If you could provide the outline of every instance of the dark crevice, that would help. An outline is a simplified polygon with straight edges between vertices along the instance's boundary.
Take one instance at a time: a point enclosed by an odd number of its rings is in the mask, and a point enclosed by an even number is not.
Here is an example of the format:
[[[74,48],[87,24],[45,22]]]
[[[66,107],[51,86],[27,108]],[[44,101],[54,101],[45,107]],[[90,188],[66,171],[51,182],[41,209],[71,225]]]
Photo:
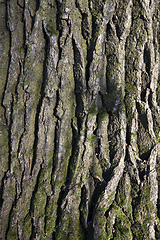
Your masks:
[[[142,72],[141,76],[142,84],[141,96],[141,100],[145,102],[146,100],[146,94],[147,88],[150,88],[150,80],[149,76],[147,72]]]
[[[4,183],[4,182],[6,178],[6,173],[4,173],[4,175],[1,181],[0,192],[0,211],[3,204],[3,200],[4,202],[3,197]]]
[[[67,24],[67,25],[69,29],[69,36],[71,33],[71,21],[68,17]],[[66,40],[67,40],[68,35],[67,34]],[[65,41],[65,42],[66,42],[66,41]]]
[[[122,34],[120,28],[120,20],[119,20],[117,15],[113,15],[112,20],[115,26],[116,32],[116,34],[119,40],[120,40],[120,38]]]
[[[76,0],[75,0],[75,4],[77,9],[78,9],[82,16],[82,10],[81,10],[79,2]]]
[[[66,185],[64,185],[66,184],[62,185],[61,190],[59,194],[59,197],[57,203],[57,217],[55,223],[56,221],[56,228],[58,232],[59,226],[60,221],[61,223],[62,217],[62,213],[61,206],[63,201],[67,195],[68,191],[68,189],[66,189]]]
[[[113,168],[111,165],[111,167],[103,172],[103,178],[104,178],[103,182],[107,185],[107,184],[111,179],[113,175]]]
[[[95,145],[95,153],[96,157],[100,160],[100,154],[101,150],[100,152],[101,148],[101,139],[99,138],[98,137]]]
[[[94,182],[94,186],[95,188],[99,186],[101,183],[101,179],[97,176],[90,170],[89,169],[90,175],[92,178]]]
[[[141,100],[145,102],[146,96],[146,89],[143,89],[141,92]]]
[[[144,182],[146,176],[148,176],[149,172],[148,165],[147,161],[144,161],[143,164],[144,165],[138,168],[139,172],[139,177],[141,182]]]
[[[24,179],[23,181],[24,177],[24,172],[26,171],[23,171],[22,174],[20,185],[21,190],[19,196],[17,199],[17,202],[19,198],[20,200],[21,194],[22,196],[23,183]]]
[[[58,44],[59,51],[58,56],[57,68],[55,69],[58,71],[59,62],[61,58],[62,54],[62,48],[60,46],[60,39],[62,35],[62,30],[59,30]],[[68,36],[69,35],[67,35],[66,40]],[[65,39],[65,43],[66,45],[66,41]]]
[[[47,217],[47,209],[49,202],[49,198],[51,197],[47,196],[46,205],[45,206],[45,210],[44,223],[44,233],[46,233],[46,229]]]
[[[88,41],[90,34],[89,24],[88,19],[89,17],[87,12],[85,13],[83,13],[82,16],[81,29],[82,27],[82,34],[83,38],[87,41],[85,42],[88,43]]]
[[[148,44],[145,44],[144,51],[143,59],[145,64],[146,71],[148,74],[149,76],[150,74],[151,60],[150,51],[147,45]]]
[[[128,105],[127,107],[128,103],[127,104],[124,97],[125,109],[126,112],[125,113],[127,118],[126,129],[126,144],[129,145],[130,145],[131,137],[131,126],[132,122],[131,124],[131,119],[129,119],[128,112]],[[131,114],[130,112],[129,114]]]
[[[92,231],[91,231],[93,223],[94,214],[95,210],[97,207],[98,201],[100,197],[104,191],[106,186],[106,184],[103,180],[103,182],[98,184],[97,185],[94,190],[91,201],[91,205],[89,209],[88,220],[87,218],[88,225],[87,234],[91,234]]]
[[[16,101],[18,101],[18,86],[20,81],[20,77],[22,72],[22,65],[20,61],[19,62],[19,72],[16,85],[15,90]]]
[[[57,232],[53,231],[52,236],[52,240],[56,240],[56,233]]]
[[[36,237],[36,229],[34,225],[34,221],[32,217],[31,219],[32,229],[30,238],[28,239],[30,240],[34,240]]]
[[[87,10],[85,9],[83,13],[82,10],[79,4],[80,3],[76,1],[78,0],[75,1],[76,9],[77,7],[82,17],[81,25],[82,35],[85,40],[86,40],[86,44],[88,44],[88,39],[90,34],[89,23],[89,14]]]
[[[80,53],[76,45],[74,38],[72,38],[73,49],[74,55],[74,63],[73,70],[75,85],[75,90],[74,90],[76,98],[76,113],[75,113],[77,120],[78,131],[79,135],[81,130],[84,116],[84,104],[82,98],[83,90],[84,92],[83,85],[83,77],[81,71],[82,66],[81,57]]]
[[[19,0],[17,0],[17,4],[22,10],[24,8],[23,5],[21,5]]]
[[[93,131],[93,135],[95,135],[97,137],[94,148],[95,155],[98,159],[99,161],[101,158],[101,139],[98,134],[99,123],[98,118],[99,120],[99,114],[97,114],[96,118],[96,122],[97,126],[95,130]]]
[[[40,2],[40,0],[36,0],[36,11],[35,9],[36,13],[39,9],[41,0]]]
[[[62,21],[62,12],[63,14],[62,9],[61,3],[57,0],[55,0],[56,5],[57,9],[56,20],[57,30],[59,31],[58,42],[59,53],[57,65],[57,69],[56,69],[58,72],[58,68],[59,62],[62,56],[62,48],[60,46],[60,40],[62,36],[63,31],[63,27],[61,26],[63,26]],[[69,36],[68,34],[67,37],[66,37],[64,45],[65,45],[67,40]]]
[[[69,161],[67,173],[66,185],[69,185],[71,183],[76,167],[77,164],[76,163],[78,157],[79,149],[79,135],[73,124],[73,120],[71,120],[72,136],[72,151]]]
[[[131,128],[133,115],[132,112],[132,108],[131,106],[132,102],[130,101],[131,97],[130,93],[126,88],[125,90],[124,102],[125,110],[125,114],[127,119],[126,128],[126,141],[127,145],[130,145],[131,137]],[[125,86],[127,86],[128,80],[128,75],[130,75],[129,71],[126,70],[128,70],[126,64],[127,66],[128,60],[129,60],[127,54],[126,56],[126,52],[128,52],[128,45],[127,43],[128,41],[126,37],[125,50],[125,64],[126,62],[125,67]]]
[[[82,209],[86,207],[87,203],[87,198],[86,200],[87,193],[87,189],[86,191],[85,184],[81,189],[81,201],[79,207],[80,214],[80,218],[79,220],[85,236],[87,235],[86,227],[84,222],[85,220],[83,217],[83,211],[81,211],[81,206],[82,208]]]
[[[53,114],[59,121],[60,119],[57,113],[57,106],[58,108],[60,98],[59,97],[59,90],[60,89],[56,90],[56,102],[53,112]],[[60,80],[59,86],[60,88],[61,82]]]
[[[87,113],[85,124],[85,128],[84,139],[83,144],[84,148],[81,158],[82,160],[82,164],[84,160],[84,156],[86,149],[86,145],[85,144],[87,137],[87,131],[88,125],[87,127],[88,119],[88,115]]]
[[[130,145],[131,137],[131,128],[127,122],[126,131],[126,141],[127,145]]]

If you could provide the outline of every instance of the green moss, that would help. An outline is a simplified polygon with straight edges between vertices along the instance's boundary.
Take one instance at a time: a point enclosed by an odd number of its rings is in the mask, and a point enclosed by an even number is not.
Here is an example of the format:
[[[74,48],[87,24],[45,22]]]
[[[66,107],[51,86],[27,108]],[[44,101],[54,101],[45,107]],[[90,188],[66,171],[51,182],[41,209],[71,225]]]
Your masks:
[[[138,92],[137,91],[135,84],[134,86],[133,83],[127,83],[125,86],[125,91],[132,95],[134,95]]]
[[[58,7],[61,14],[63,14],[65,10],[66,4],[66,0],[60,1],[62,0],[57,0],[58,4]]]
[[[13,168],[14,175],[15,174],[19,176],[21,175],[22,171],[20,164],[18,163],[18,159],[17,158],[13,158],[13,161],[17,161],[15,162],[17,163]]]
[[[47,157],[49,160],[47,167],[47,170],[49,170],[53,168],[53,153],[49,154]]]
[[[24,234],[27,240],[28,239],[29,239],[31,235],[32,231],[32,227],[31,218],[29,214],[23,219],[25,220],[22,220],[22,228],[24,232]]]
[[[113,238],[113,232],[114,234],[114,239],[132,239],[132,236],[130,222],[128,218],[122,211],[114,202],[111,207],[109,216],[107,217],[107,221],[106,228],[108,240],[109,238]]]
[[[40,218],[42,218],[43,226],[44,224],[45,211],[46,201],[46,197],[44,185],[44,173],[45,169],[41,170],[38,183],[38,190],[35,194],[33,201],[33,206],[36,211],[37,211],[39,219]]]
[[[92,134],[89,139],[90,140],[88,140],[92,148],[93,148],[95,143],[97,139],[97,136],[93,134]]]
[[[119,193],[116,197],[117,203],[118,203],[120,207],[121,207],[125,206],[127,202],[125,192],[124,194],[124,189],[122,189],[122,191],[121,189]]]
[[[49,23],[48,22],[46,26],[52,36],[53,34],[56,35],[58,38],[59,34],[59,30],[58,32],[57,29],[56,23],[55,23],[51,21]]]
[[[118,216],[117,216],[114,228],[115,228],[115,234],[114,239],[121,239],[119,240],[124,239],[132,239],[132,234],[131,232],[129,219],[124,215],[126,214],[122,214]]]
[[[98,113],[98,121],[100,124],[103,120],[104,119],[109,116],[108,115],[106,108],[103,107],[103,109],[102,107]]]
[[[148,239],[149,235],[149,226],[152,221],[152,212],[154,212],[155,207],[151,201],[150,200],[150,190],[149,186],[146,186],[142,191],[140,194],[140,200],[138,203],[134,203],[136,204],[136,207],[134,211],[134,217],[135,223],[133,226],[133,231],[136,238],[141,240],[146,239]]]
[[[1,123],[0,124],[0,150],[1,148],[0,153],[1,164],[0,168],[2,168],[4,172],[8,169],[8,160],[9,152],[8,137],[8,127],[5,125]]]
[[[154,123],[153,128],[157,141],[158,140],[159,142],[160,138],[160,129],[159,131],[160,127],[158,124],[156,126]]]
[[[55,231],[56,230],[55,223],[54,219],[50,216],[47,216],[46,214],[46,234],[47,236],[51,236],[54,230]]]
[[[12,230],[14,231],[10,230],[8,231],[7,235],[7,239],[10,240],[17,240],[18,239],[18,235],[16,229]]]
[[[92,115],[97,115],[98,112],[97,112],[95,104],[91,104],[93,105],[89,108],[88,113]]]
[[[141,153],[142,155],[142,153],[146,153],[146,152],[150,151],[150,147],[145,145],[141,142],[139,144],[139,149]]]
[[[18,234],[16,225],[15,221],[16,223],[17,213],[17,212],[14,208],[11,212],[10,216],[9,227],[9,231],[7,233],[7,238],[5,238],[9,240],[18,239]]]
[[[63,225],[59,224],[59,227],[57,232],[56,233],[56,240],[65,240],[69,239],[73,240],[77,239],[78,240],[83,240],[84,238],[83,231],[80,225],[79,226],[79,221],[76,221],[76,219],[73,223],[73,220],[71,216],[71,215],[66,213],[65,218],[65,223]]]
[[[94,17],[97,17],[98,13],[102,10],[103,2],[103,0],[89,0],[89,2],[91,13]]]

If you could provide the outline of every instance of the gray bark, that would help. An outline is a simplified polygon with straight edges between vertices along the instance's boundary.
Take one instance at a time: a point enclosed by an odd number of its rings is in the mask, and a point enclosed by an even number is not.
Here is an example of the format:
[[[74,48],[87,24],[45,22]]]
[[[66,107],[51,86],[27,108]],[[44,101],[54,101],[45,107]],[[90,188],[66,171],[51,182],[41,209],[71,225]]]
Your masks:
[[[0,114],[0,239],[54,239],[58,240],[72,239],[106,239],[160,239],[160,139],[160,36],[159,17],[160,5],[158,0],[113,0],[16,0],[0,0],[0,97],[1,101]]]

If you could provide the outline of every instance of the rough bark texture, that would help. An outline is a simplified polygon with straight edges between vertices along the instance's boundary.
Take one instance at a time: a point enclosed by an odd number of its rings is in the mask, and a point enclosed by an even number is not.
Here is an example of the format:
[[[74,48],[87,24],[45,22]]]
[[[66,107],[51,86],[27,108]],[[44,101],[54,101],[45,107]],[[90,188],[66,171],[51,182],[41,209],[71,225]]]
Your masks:
[[[26,239],[54,239],[59,240],[102,239],[160,239],[160,97],[160,39],[159,14],[160,6],[158,0],[17,0],[0,0],[0,9],[0,127],[0,239]]]

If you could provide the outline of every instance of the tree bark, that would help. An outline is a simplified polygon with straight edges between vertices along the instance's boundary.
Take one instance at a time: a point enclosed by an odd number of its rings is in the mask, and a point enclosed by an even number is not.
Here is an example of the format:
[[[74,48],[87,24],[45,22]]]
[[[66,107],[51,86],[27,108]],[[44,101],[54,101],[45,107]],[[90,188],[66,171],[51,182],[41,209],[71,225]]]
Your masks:
[[[0,239],[54,239],[59,240],[98,239],[102,240],[117,239],[160,239],[160,86],[160,16],[160,5],[158,0],[36,0],[7,0],[0,0],[0,97],[1,101],[0,112],[0,181],[1,185],[0,196]]]

